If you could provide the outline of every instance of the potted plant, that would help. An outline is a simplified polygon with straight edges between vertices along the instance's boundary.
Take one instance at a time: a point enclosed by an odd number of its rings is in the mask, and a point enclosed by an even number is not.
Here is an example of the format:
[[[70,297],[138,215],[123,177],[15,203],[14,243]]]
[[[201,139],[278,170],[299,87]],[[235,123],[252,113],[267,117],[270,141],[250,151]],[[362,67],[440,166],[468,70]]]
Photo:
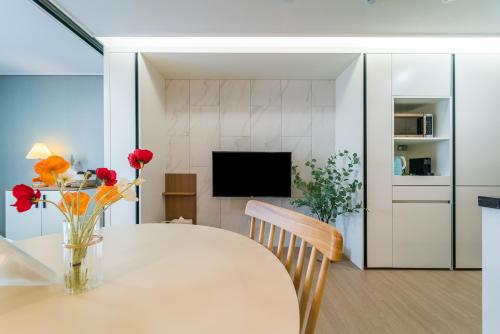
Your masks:
[[[301,197],[297,198],[291,200],[291,204],[297,208],[304,207],[308,209],[312,215],[323,222],[335,224],[338,217],[344,215],[360,212],[362,209],[362,201],[358,200],[358,193],[362,187],[362,183],[355,177],[360,164],[360,156],[356,153],[351,154],[346,149],[331,156],[328,160],[325,166],[318,166],[316,159],[309,160],[304,164],[311,170],[311,177],[310,181],[304,179],[298,170],[298,166],[294,165],[292,168],[294,186],[302,193]]]

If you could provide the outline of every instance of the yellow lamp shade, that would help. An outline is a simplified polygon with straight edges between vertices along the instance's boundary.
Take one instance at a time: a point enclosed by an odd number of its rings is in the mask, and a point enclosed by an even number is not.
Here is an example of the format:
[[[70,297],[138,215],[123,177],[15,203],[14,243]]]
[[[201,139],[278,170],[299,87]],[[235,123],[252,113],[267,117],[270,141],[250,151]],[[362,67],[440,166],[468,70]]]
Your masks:
[[[42,143],[35,143],[31,149],[26,156],[26,159],[45,159],[53,154],[51,152],[49,149],[46,144]]]

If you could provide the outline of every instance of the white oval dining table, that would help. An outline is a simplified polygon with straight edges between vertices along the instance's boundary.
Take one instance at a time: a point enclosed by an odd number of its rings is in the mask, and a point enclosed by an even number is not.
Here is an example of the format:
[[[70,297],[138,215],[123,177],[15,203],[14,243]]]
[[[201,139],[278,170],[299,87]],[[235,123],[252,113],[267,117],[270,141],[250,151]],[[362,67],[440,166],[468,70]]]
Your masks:
[[[10,334],[37,333],[65,334],[82,333],[136,333],[237,334],[253,333],[294,334],[299,333],[299,308],[294,288],[286,270],[276,257],[263,246],[241,235],[225,230],[203,226],[168,224],[143,224],[130,226],[121,226],[103,229],[104,242],[103,251],[104,283],[100,287],[79,295],[66,295],[62,285],[19,287],[0,287],[0,333]],[[20,241],[15,244],[54,270],[58,275],[62,275],[62,262],[61,235],[51,235]]]

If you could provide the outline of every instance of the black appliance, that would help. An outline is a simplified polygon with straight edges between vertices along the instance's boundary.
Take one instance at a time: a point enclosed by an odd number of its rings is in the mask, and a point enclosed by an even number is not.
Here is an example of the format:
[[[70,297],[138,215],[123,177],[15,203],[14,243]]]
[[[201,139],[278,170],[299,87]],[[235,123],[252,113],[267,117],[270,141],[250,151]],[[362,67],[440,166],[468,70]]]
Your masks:
[[[395,136],[404,137],[434,137],[434,119],[432,114],[431,114],[401,112],[394,114],[394,132]]]
[[[432,175],[431,168],[431,158],[416,158],[414,159],[409,159],[409,174],[411,175],[415,175],[428,176]]]
[[[291,152],[222,152],[212,152],[213,197],[252,197],[254,196],[291,197],[291,171],[292,163]]]

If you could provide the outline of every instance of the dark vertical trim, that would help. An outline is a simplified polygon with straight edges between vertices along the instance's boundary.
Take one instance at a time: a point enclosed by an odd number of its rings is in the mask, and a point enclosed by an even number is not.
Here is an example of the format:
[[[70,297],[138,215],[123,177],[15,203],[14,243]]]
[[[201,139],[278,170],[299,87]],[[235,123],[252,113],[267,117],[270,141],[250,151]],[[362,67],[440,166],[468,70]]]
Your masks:
[[[452,54],[452,83],[451,81],[452,89],[452,152],[452,268],[456,270],[456,205],[456,166],[455,143],[455,137],[456,139],[455,130],[456,126],[455,125],[455,54]]]
[[[367,208],[367,123],[367,85],[367,81],[366,58],[366,54],[363,54],[363,144],[363,179],[364,191],[363,198],[364,208]],[[367,247],[367,210],[365,210],[364,214],[364,267],[367,268],[367,258],[368,254]]]
[[[135,149],[139,148],[139,97],[138,62],[138,53],[135,53],[134,65],[135,75],[134,73],[135,107]],[[136,224],[140,224],[140,197],[139,186],[135,187],[136,192],[136,196],[138,200],[136,202]],[[139,175],[139,171],[135,169],[136,179]]]
[[[102,44],[96,39],[89,34],[81,27],[56,6],[48,0],[31,0],[38,6],[49,14],[71,31],[79,37],[86,43],[93,48],[102,55],[104,49]]]

